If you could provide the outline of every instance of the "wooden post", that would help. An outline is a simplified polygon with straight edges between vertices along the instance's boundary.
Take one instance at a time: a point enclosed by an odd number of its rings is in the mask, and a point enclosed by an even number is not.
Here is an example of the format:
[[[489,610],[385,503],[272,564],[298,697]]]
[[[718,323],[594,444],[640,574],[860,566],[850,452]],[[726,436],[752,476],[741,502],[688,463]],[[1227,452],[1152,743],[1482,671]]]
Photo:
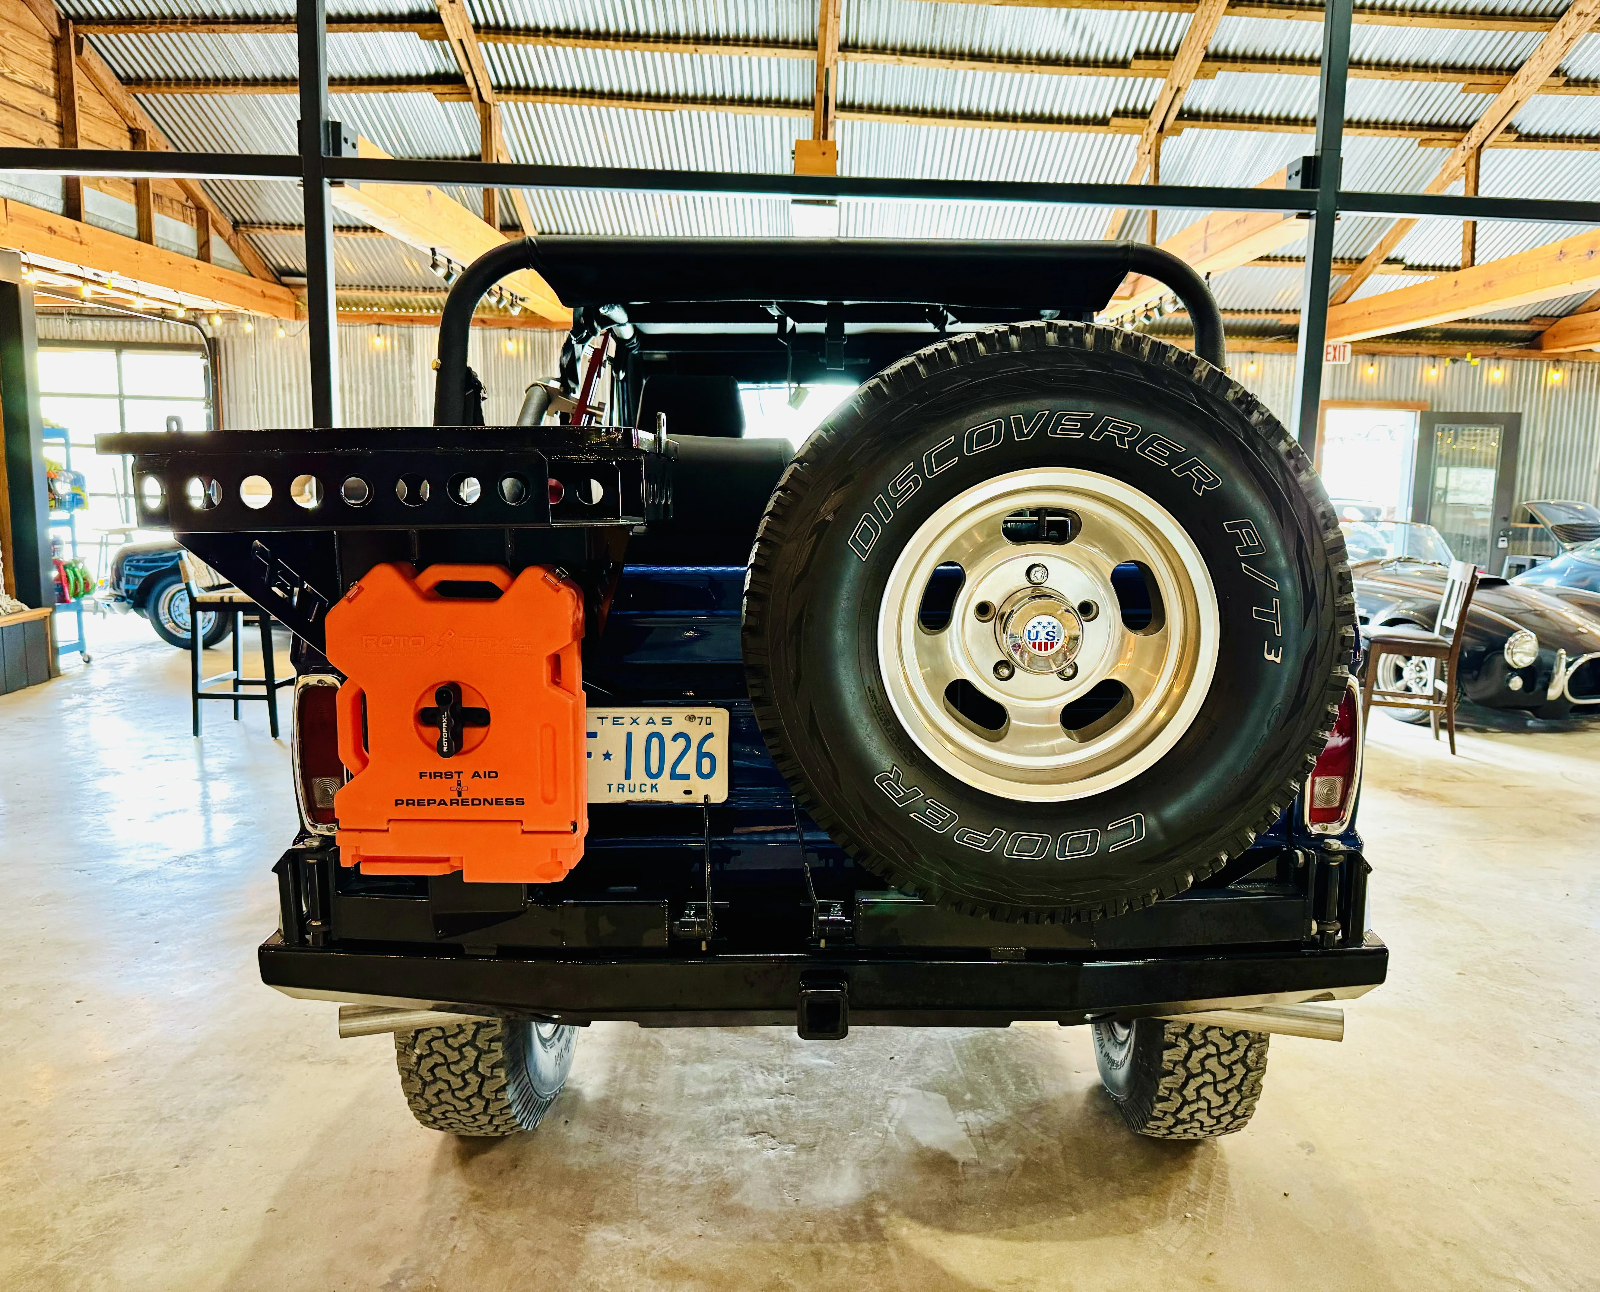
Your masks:
[[[209,212],[204,206],[195,208],[196,248],[196,258],[208,263],[214,263],[213,252],[212,227]]]
[[[139,241],[154,245],[154,230],[153,183],[148,177],[134,180],[136,227],[136,236]],[[130,134],[134,151],[150,151],[150,140],[147,132],[139,128],[131,128]]]
[[[79,109],[76,48],[78,39],[72,21],[63,17],[55,43],[58,109],[60,121],[60,146],[64,148],[80,148]],[[82,177],[68,176],[63,180],[64,216],[80,222],[84,219]]]
[[[497,133],[498,123],[495,103],[480,100],[477,106],[480,119],[481,159],[486,162],[494,162],[500,160]],[[492,187],[483,189],[483,220],[498,232],[500,228],[498,190]]]
[[[1464,195],[1469,196],[1477,196],[1479,192],[1479,182],[1481,159],[1481,149],[1475,149],[1467,157],[1464,172]],[[1462,226],[1461,268],[1465,269],[1475,266],[1476,234],[1476,221],[1466,219]]]
[[[1164,136],[1158,134],[1153,142],[1149,176],[1149,184],[1156,185],[1160,184],[1160,167],[1161,147]],[[1152,207],[1147,213],[1147,242],[1153,245],[1158,245],[1158,211]]]

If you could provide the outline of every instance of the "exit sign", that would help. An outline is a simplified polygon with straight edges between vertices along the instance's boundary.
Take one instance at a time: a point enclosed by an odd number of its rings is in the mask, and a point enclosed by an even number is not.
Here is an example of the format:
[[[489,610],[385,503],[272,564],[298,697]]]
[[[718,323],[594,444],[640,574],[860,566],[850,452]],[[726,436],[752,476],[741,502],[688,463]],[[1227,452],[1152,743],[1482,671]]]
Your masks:
[[[1344,365],[1349,364],[1351,360],[1351,345],[1347,342],[1329,343],[1325,345],[1324,358],[1324,363]]]

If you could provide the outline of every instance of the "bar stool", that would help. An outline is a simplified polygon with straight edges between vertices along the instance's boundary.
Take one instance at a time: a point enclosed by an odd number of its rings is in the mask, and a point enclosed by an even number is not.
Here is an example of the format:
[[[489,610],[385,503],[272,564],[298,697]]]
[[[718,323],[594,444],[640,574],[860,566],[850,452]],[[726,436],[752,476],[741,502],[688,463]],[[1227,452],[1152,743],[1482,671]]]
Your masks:
[[[180,572],[189,593],[191,633],[191,697],[193,736],[201,736],[201,700],[231,700],[234,720],[239,720],[242,701],[266,701],[270,732],[274,739],[280,735],[276,694],[279,688],[294,685],[293,674],[280,680],[276,676],[271,630],[273,621],[272,615],[238,588],[223,581],[215,571],[186,552],[180,556]],[[203,676],[203,637],[199,618],[204,611],[232,616],[232,669],[209,677]],[[250,678],[243,673],[242,629],[245,622],[253,619],[259,626],[263,658],[263,676]],[[216,689],[217,683],[230,683],[229,689]],[[261,687],[259,692],[244,688]]]

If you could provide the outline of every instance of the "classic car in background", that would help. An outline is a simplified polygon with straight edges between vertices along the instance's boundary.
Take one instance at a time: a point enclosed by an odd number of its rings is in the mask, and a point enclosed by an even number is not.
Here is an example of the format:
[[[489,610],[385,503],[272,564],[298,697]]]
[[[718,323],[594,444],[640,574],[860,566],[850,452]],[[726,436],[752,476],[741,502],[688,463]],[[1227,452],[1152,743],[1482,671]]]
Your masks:
[[[1591,612],[1537,588],[1486,575],[1480,577],[1467,620],[1457,682],[1462,696],[1486,707],[1527,710],[1542,718],[1566,717],[1575,711],[1600,713],[1600,596],[1584,593],[1594,604]],[[1406,623],[1433,629],[1453,552],[1437,530],[1421,523],[1344,522],[1362,629]],[[1378,669],[1380,687],[1429,694],[1436,688],[1434,664],[1428,660],[1385,655],[1365,664]],[[1384,710],[1406,721],[1427,721],[1425,710]]]
[[[180,547],[173,542],[128,543],[115,550],[109,574],[97,598],[109,611],[124,612],[132,611],[148,618],[159,637],[184,651],[190,648],[191,620],[188,591],[179,572]],[[204,644],[211,648],[227,637],[232,627],[227,618],[208,611],[200,615]]]
[[[1567,500],[1539,500],[1524,503],[1523,507],[1535,521],[1549,532],[1557,547],[1563,552],[1567,552],[1582,544],[1600,540],[1600,508],[1590,503]]]
[[[1538,588],[1542,592],[1568,600],[1581,608],[1588,603],[1600,608],[1600,539],[1570,547],[1554,558],[1537,565],[1512,579],[1513,584]],[[1583,595],[1569,599],[1569,591]]]

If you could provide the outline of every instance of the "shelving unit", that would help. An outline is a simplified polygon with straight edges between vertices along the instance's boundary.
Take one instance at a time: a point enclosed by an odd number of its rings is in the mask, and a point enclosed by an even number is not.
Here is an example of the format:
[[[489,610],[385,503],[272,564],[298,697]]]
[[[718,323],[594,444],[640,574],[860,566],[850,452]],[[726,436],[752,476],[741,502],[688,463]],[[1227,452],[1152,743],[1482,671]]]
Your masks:
[[[86,664],[92,659],[87,650],[84,626],[84,598],[80,597],[64,603],[59,602],[53,607],[55,614],[67,613],[75,618],[76,638],[64,641],[59,630],[55,633],[57,657],[76,652]],[[63,560],[80,558],[76,528],[76,510],[57,508],[52,495],[49,522],[53,548],[58,537],[62,544]],[[45,448],[59,448],[61,465],[68,471],[72,471],[70,432],[65,428],[47,427],[42,431]]]

